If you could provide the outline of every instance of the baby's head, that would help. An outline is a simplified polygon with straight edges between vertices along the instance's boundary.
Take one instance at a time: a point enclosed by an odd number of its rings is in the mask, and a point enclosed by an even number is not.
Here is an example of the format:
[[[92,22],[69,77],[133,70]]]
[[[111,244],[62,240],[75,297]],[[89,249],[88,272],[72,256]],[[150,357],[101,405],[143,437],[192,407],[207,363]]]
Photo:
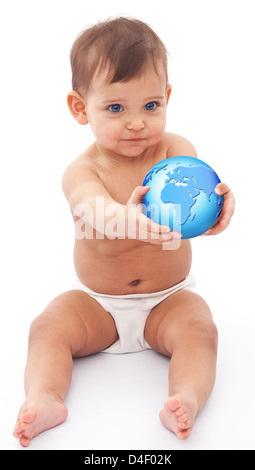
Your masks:
[[[74,44],[71,51],[72,85],[73,90],[83,95],[87,93],[94,77],[103,72],[107,74],[108,83],[125,82],[142,74],[144,70],[150,66],[153,67],[156,73],[162,73],[162,67],[165,74],[167,84],[167,52],[165,46],[156,34],[148,25],[141,21],[136,19],[120,18],[106,21],[95,25],[87,29],[79,35]]]
[[[79,124],[85,125],[89,123],[97,143],[97,147],[105,155],[128,158],[142,155],[147,148],[156,145],[164,135],[166,119],[166,108],[171,90],[167,77],[167,52],[162,42],[149,26],[138,20],[119,18],[101,23],[85,30],[76,40],[71,51],[71,61],[73,76],[72,83],[73,89],[68,95],[67,102],[71,113]]]

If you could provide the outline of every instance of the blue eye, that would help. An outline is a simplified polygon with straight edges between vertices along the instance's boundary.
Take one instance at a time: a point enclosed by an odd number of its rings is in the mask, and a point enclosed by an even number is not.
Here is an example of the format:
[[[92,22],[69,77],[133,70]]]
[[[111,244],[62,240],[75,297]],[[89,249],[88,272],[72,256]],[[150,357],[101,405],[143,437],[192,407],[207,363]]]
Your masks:
[[[113,104],[109,106],[108,109],[109,110],[114,113],[120,113],[118,112],[123,111],[123,107],[121,105],[117,104]]]
[[[151,102],[147,103],[144,107],[144,109],[149,111],[153,110],[157,107],[157,103],[153,101],[154,102]]]

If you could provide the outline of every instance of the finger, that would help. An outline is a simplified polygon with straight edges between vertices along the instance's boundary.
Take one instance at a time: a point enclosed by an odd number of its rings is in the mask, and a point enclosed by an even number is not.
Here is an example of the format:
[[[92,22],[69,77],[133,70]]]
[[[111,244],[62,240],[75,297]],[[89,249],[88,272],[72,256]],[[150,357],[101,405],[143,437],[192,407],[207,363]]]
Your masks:
[[[155,244],[160,244],[178,239],[180,239],[182,235],[175,231],[171,231],[171,228],[168,226],[162,226],[149,219],[143,214],[139,214],[139,234],[138,238],[149,241]]]
[[[220,216],[220,218],[213,227],[212,227],[206,232],[202,235],[216,235],[226,229],[230,222],[231,218],[231,217],[224,216],[221,218]]]
[[[229,224],[232,217],[234,213],[235,205],[235,200],[232,191],[228,190],[230,191],[225,195],[224,199],[224,203],[222,211],[220,217],[218,221],[223,226],[224,224],[228,224],[226,226]]]
[[[135,188],[129,199],[127,204],[140,204],[142,201],[143,196],[150,190],[150,187],[148,186],[139,186]]]
[[[140,213],[139,216],[139,228],[141,228],[143,230],[157,234],[158,234],[162,233],[167,234],[171,232],[171,228],[168,226],[164,225],[160,225],[147,217],[145,214]]]
[[[181,241],[181,235],[179,234],[174,234],[174,231],[169,234],[157,234],[157,236],[154,235],[145,231],[139,233],[139,235],[138,239],[152,244],[157,245],[167,246],[168,244],[172,244],[177,241]]]
[[[220,195],[224,195],[228,193],[230,190],[229,186],[225,183],[219,183],[215,188],[215,190],[216,194]]]

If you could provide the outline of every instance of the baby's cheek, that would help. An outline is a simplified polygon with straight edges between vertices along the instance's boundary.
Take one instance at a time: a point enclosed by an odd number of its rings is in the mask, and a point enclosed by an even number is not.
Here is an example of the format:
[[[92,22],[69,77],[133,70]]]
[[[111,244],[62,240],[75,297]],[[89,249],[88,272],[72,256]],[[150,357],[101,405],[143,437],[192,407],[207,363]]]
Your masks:
[[[95,133],[94,131],[94,135],[95,135],[97,141],[105,145],[110,144],[116,137],[116,131],[110,126],[108,126],[104,124],[103,124],[99,126],[98,126]]]
[[[152,136],[155,140],[159,141],[163,136],[165,131],[165,123],[161,121],[158,122],[151,128]]]

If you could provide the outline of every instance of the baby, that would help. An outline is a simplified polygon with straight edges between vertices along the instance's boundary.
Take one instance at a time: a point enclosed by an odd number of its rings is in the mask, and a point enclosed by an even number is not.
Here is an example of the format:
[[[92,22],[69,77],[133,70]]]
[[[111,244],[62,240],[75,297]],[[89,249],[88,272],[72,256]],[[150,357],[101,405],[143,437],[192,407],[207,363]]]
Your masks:
[[[141,210],[142,198],[149,189],[140,185],[150,168],[161,160],[181,155],[196,157],[196,151],[190,142],[180,136],[165,132],[166,110],[171,92],[167,72],[167,54],[164,45],[148,25],[135,19],[119,18],[100,23],[85,30],[76,40],[71,51],[71,63],[73,76],[72,89],[67,98],[70,111],[80,125],[90,124],[96,141],[69,165],[63,176],[63,190],[68,201],[75,225],[74,263],[78,279],[75,288],[56,297],[33,322],[30,329],[28,355],[25,373],[25,387],[26,399],[18,414],[14,435],[26,447],[34,436],[63,422],[68,417],[64,401],[71,381],[73,357],[86,356],[101,351],[112,353],[134,352],[150,348],[171,358],[169,372],[169,395],[160,414],[161,423],[183,440],[189,437],[196,418],[214,387],[217,350],[217,332],[208,304],[192,290],[193,282],[190,272],[191,264],[191,245],[189,240],[181,240],[181,234],[152,222]],[[220,219],[206,234],[211,235],[219,233],[228,226],[234,210],[234,197],[227,185],[221,182],[216,188],[217,194],[224,195],[224,205]]]

